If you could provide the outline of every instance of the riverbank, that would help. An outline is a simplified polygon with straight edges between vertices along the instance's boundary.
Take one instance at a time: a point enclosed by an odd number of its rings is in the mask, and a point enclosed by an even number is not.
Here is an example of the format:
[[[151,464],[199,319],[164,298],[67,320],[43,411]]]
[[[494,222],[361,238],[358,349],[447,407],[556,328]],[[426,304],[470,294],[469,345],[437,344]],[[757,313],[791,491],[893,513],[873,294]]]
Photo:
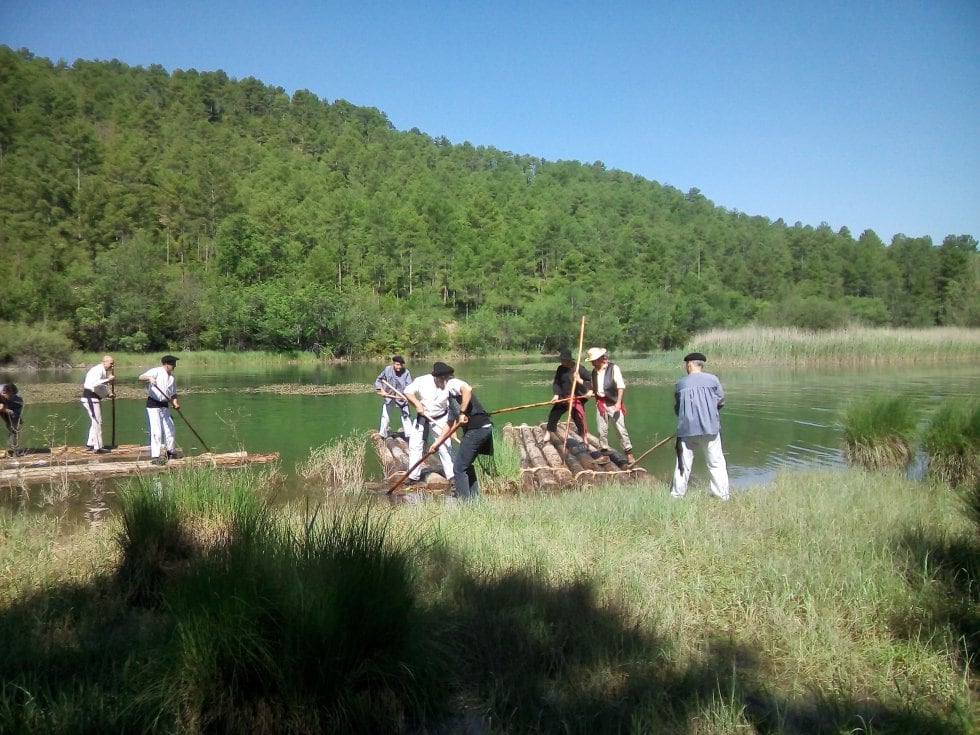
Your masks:
[[[2,511],[3,565],[0,622],[1,728],[71,732],[86,724],[91,729],[195,732],[222,724],[222,701],[209,698],[196,655],[220,638],[226,655],[253,656],[246,680],[222,682],[225,707],[242,697],[253,704],[247,715],[272,719],[237,724],[256,732],[295,731],[314,716],[326,732],[340,707],[378,696],[403,732],[473,732],[781,732],[968,733],[977,725],[976,633],[977,537],[956,493],[942,486],[850,471],[782,473],[769,485],[740,490],[731,503],[714,502],[699,486],[683,502],[670,499],[661,484],[610,486],[552,496],[491,497],[474,504],[372,508],[370,522],[352,522],[325,547],[350,551],[367,536],[369,557],[388,559],[378,588],[357,554],[340,554],[359,574],[338,594],[332,576],[317,578],[333,592],[318,621],[334,619],[364,666],[335,682],[337,699],[320,692],[313,711],[301,708],[311,694],[282,688],[302,651],[283,656],[269,635],[290,636],[282,626],[252,628],[248,615],[216,633],[224,603],[188,626],[175,617],[181,608],[136,605],[113,583],[125,561],[114,539],[134,535],[118,521],[66,535],[57,518]],[[218,498],[241,497],[205,474],[190,479],[203,502],[192,502],[194,536],[235,546],[236,530],[206,515]],[[325,518],[308,507],[275,511],[308,544]],[[160,594],[174,595],[178,579],[203,573],[192,555],[164,562]],[[274,595],[286,581],[304,578],[287,558],[273,555],[275,584],[256,576],[249,585]],[[322,629],[308,619],[294,635],[315,655]],[[208,563],[207,589],[225,590],[215,556]],[[422,676],[420,649],[449,669]],[[377,651],[397,648],[404,662],[374,660]],[[275,491],[252,478],[248,498]],[[145,659],[156,662],[144,676],[128,676]],[[362,518],[363,509],[347,508],[348,518]]]
[[[792,328],[748,327],[712,330],[694,336],[684,348],[658,353],[666,362],[675,362],[686,352],[697,350],[710,355],[714,364],[737,366],[756,364],[807,366],[853,365],[858,364],[892,365],[934,363],[944,360],[960,362],[980,358],[980,329],[949,327],[922,329],[904,329],[853,327],[838,330],[810,331]],[[391,355],[382,355],[335,359],[322,353],[318,356],[309,351],[271,352],[209,351],[181,351],[178,357],[198,366],[288,365],[361,363],[366,362],[385,364]],[[117,368],[143,368],[156,364],[161,353],[136,353],[113,351]],[[70,366],[62,365],[59,369],[78,369],[95,364],[101,359],[103,353],[75,353]],[[441,352],[430,355],[410,355],[410,361],[424,363],[435,357],[445,360],[465,360],[476,356],[461,353]],[[479,357],[505,359],[538,359],[552,354],[507,352]],[[17,358],[4,369],[32,370],[29,366],[17,368]],[[634,353],[617,352],[620,358]],[[597,343],[591,337],[586,344]]]

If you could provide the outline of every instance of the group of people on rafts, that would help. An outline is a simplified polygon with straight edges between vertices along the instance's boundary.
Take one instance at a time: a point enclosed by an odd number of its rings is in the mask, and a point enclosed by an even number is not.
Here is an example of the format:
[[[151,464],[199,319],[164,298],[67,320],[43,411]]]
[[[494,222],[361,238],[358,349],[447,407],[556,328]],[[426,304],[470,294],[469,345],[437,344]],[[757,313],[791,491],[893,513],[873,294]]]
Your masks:
[[[160,465],[177,456],[174,421],[169,411],[170,406],[179,411],[180,407],[175,378],[173,374],[178,358],[172,355],[164,355],[161,360],[161,365],[150,369],[139,375],[138,379],[147,384],[146,412],[149,426],[151,463]],[[81,403],[89,419],[89,428],[85,451],[96,454],[105,454],[111,452],[104,442],[102,401],[115,398],[115,383],[114,360],[111,355],[105,355],[100,362],[88,370],[83,381]]]
[[[379,433],[386,438],[391,432],[393,410],[397,410],[408,446],[409,474],[404,484],[413,485],[421,482],[423,457],[427,443],[439,444],[436,449],[445,477],[453,481],[455,496],[465,500],[479,495],[479,484],[472,464],[479,455],[493,455],[492,418],[475,395],[470,384],[456,377],[452,367],[443,362],[434,362],[431,372],[413,379],[402,355],[394,355],[375,381],[375,389],[383,397]],[[671,485],[671,497],[684,497],[692,470],[695,446],[703,448],[710,477],[710,492],[724,500],[729,499],[729,478],[721,441],[719,410],[724,403],[724,392],[718,377],[703,370],[707,358],[701,353],[691,353],[684,357],[686,375],[675,386],[675,412],[677,416],[676,464]],[[559,352],[559,364],[552,383],[552,405],[548,415],[546,441],[556,438],[558,422],[571,405],[571,418],[580,437],[587,438],[587,425],[584,407],[589,398],[595,398],[599,445],[610,454],[609,427],[614,426],[619,436],[628,466],[636,462],[626,423],[626,409],[623,401],[626,387],[620,367],[609,360],[607,349],[595,346],[587,351],[587,359],[593,366],[591,373],[576,362],[567,348]],[[464,433],[453,455],[445,437],[459,428]],[[410,406],[415,409],[415,419],[411,417]]]

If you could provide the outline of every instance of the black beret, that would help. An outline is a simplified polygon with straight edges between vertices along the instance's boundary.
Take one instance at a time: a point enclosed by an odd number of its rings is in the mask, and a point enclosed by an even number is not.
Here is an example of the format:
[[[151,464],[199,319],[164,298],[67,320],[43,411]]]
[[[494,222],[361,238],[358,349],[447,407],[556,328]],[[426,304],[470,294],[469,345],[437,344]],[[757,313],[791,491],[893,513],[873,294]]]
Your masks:
[[[443,377],[451,375],[454,373],[454,369],[450,366],[442,362],[434,362],[431,374],[435,377]]]
[[[396,362],[404,365],[405,361],[403,357],[399,355],[394,355],[391,359],[392,362]]]
[[[696,352],[692,352],[684,357],[684,362],[697,361],[706,362],[707,358],[703,353]]]
[[[569,349],[564,348],[559,351],[559,360],[572,360],[573,358],[571,353]]]

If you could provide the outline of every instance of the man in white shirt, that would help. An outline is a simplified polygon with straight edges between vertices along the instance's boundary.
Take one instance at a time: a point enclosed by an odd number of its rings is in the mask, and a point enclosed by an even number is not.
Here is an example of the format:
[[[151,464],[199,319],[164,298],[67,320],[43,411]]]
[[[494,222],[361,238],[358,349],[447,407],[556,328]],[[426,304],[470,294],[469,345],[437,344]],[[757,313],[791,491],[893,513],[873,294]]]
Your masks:
[[[166,464],[168,458],[175,456],[175,431],[174,422],[169,411],[170,404],[179,411],[176,384],[173,374],[178,358],[171,355],[164,355],[161,360],[161,366],[149,369],[139,376],[139,380],[147,382],[148,393],[146,408],[149,426],[151,463],[159,465]],[[167,455],[162,454],[165,445]]]
[[[415,408],[417,412],[414,426],[409,441],[409,468],[415,467],[407,482],[416,484],[421,478],[421,466],[416,467],[423,455],[426,442],[430,439],[436,440],[448,428],[449,394],[446,385],[453,372],[452,368],[442,362],[435,362],[431,373],[416,378],[404,390],[405,397]],[[438,454],[446,479],[451,480],[454,474],[453,464],[447,441],[438,448]]]
[[[88,370],[83,381],[83,394],[80,401],[90,420],[90,424],[85,451],[100,454],[108,453],[110,450],[104,447],[101,401],[107,398],[114,398],[114,361],[112,355],[105,355],[100,362]]]

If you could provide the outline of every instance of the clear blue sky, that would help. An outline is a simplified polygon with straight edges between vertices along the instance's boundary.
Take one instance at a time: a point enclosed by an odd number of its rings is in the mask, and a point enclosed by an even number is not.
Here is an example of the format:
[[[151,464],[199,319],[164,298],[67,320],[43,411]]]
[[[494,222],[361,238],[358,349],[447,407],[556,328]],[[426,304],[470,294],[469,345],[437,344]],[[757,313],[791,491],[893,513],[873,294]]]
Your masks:
[[[946,234],[980,235],[980,0],[879,0],[643,2],[550,1],[428,2],[202,0],[194,2],[0,0],[0,43],[58,61],[118,59],[132,65],[225,72],[238,80],[250,76],[290,92],[304,88],[331,102],[340,99],[382,110],[396,127],[555,160],[599,161],[684,190],[696,187],[717,205],[792,223],[849,227],[855,237],[870,227],[887,243],[895,233],[931,236],[937,245]]]

